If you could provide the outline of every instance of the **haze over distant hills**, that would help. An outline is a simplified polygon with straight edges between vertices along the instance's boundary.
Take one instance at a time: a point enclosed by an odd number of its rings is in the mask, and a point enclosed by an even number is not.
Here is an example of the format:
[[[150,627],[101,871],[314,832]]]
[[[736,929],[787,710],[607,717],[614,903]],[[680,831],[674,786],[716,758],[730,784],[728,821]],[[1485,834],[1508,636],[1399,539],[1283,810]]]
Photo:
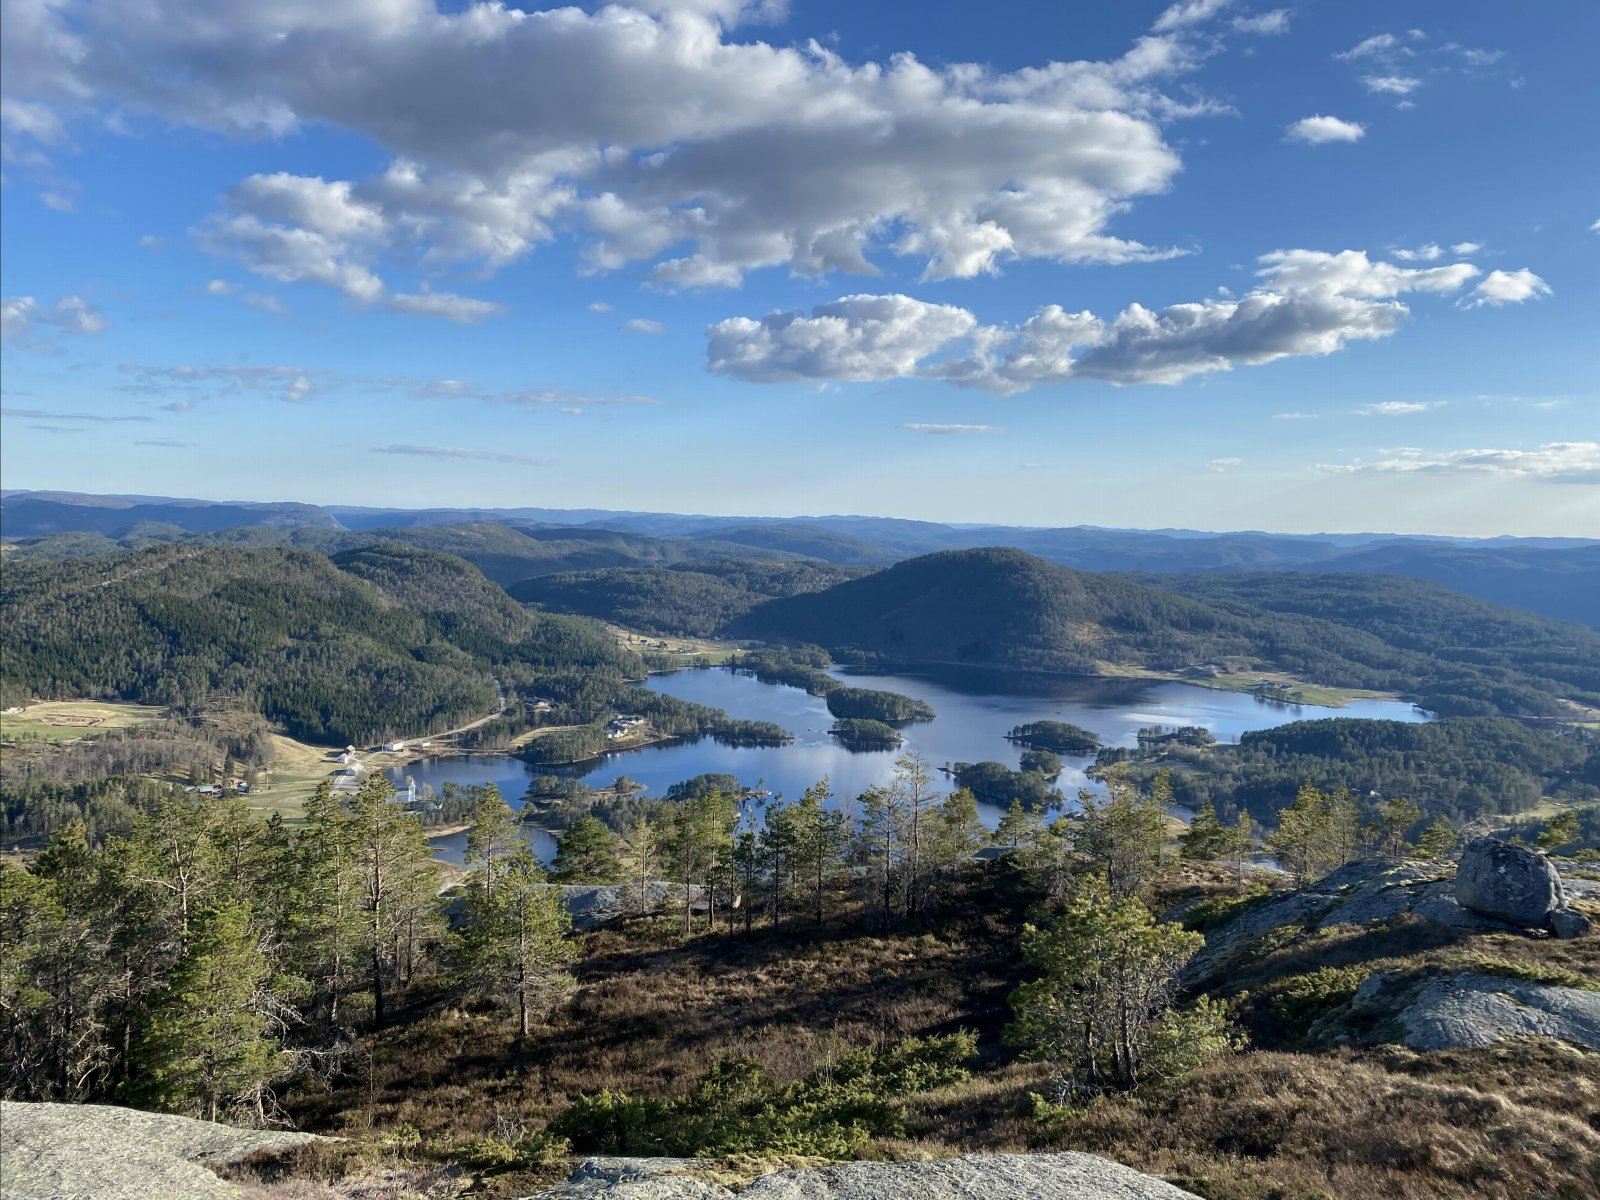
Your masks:
[[[559,572],[625,567],[664,567],[726,559],[813,559],[843,567],[872,568],[939,551],[995,546],[1017,548],[1061,566],[1090,571],[1169,573],[1297,570],[1395,574],[1437,582],[1469,595],[1600,628],[1600,538],[1453,538],[1375,533],[1317,534],[1114,529],[1090,526],[1047,528],[951,524],[868,516],[773,518],[546,508],[412,510],[294,503],[215,502],[182,498],[15,491],[0,494],[0,527],[9,543],[28,542],[25,553],[58,557],[112,552],[196,536],[237,545],[290,545],[332,553],[370,544],[374,536],[459,554],[504,586]]]

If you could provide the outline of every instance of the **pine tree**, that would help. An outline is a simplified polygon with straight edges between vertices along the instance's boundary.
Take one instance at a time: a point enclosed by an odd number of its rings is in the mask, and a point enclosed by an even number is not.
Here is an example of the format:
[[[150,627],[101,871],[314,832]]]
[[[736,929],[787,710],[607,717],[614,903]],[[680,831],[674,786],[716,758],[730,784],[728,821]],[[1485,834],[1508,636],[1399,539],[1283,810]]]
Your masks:
[[[586,814],[567,828],[557,839],[556,851],[552,864],[552,879],[562,883],[591,884],[615,883],[623,878],[624,871],[614,835],[600,820],[591,814]]]
[[[247,905],[225,900],[197,917],[190,943],[164,988],[158,992],[136,1055],[142,1072],[133,1094],[162,1108],[216,1120],[225,1110],[239,1105],[251,1109],[258,1121],[264,1120],[267,1088],[283,1071],[285,1060],[276,1040],[272,998],[265,991],[270,968],[262,955]]]
[[[1405,835],[1421,818],[1423,814],[1419,805],[1407,798],[1395,798],[1379,804],[1378,820],[1372,832],[1378,853],[1390,858],[1402,858],[1406,851]]]
[[[565,968],[577,955],[569,936],[572,925],[558,890],[550,887],[530,848],[523,844],[504,856],[499,884],[493,893],[474,888],[468,904],[468,923],[461,954],[463,973],[469,983],[490,998],[515,1003],[519,1037],[528,1037],[531,1014],[544,1008],[574,983]]]
[[[1542,850],[1553,851],[1577,841],[1580,835],[1580,822],[1576,812],[1568,810],[1551,819],[1537,837],[1537,844]]]
[[[1107,781],[1108,793],[1104,800],[1082,793],[1083,814],[1075,835],[1075,846],[1102,877],[1113,899],[1121,900],[1139,893],[1160,863],[1166,827],[1166,799],[1171,795],[1165,775],[1159,776],[1149,796],[1124,779],[1114,775]]]
[[[819,926],[825,921],[825,897],[834,887],[843,869],[849,843],[849,832],[844,812],[826,807],[832,796],[828,779],[824,777],[805,791],[793,809],[794,817],[793,862],[795,875],[808,896],[814,923]]]
[[[861,878],[867,892],[867,898],[877,920],[886,925],[894,924],[903,910],[901,902],[903,809],[900,796],[893,788],[871,787],[858,797],[861,816],[855,831],[852,855],[864,868]]]
[[[431,850],[418,820],[391,802],[392,788],[381,775],[372,775],[357,792],[351,806],[352,838],[360,887],[361,936],[360,953],[365,962],[373,1000],[374,1027],[384,1025],[387,984],[410,974],[417,944],[433,935],[437,925],[438,868],[432,861]]]
[[[1359,847],[1361,839],[1360,810],[1346,788],[1342,787],[1331,793],[1324,793],[1309,781],[1302,785],[1293,804],[1280,812],[1278,829],[1269,837],[1268,843],[1284,868],[1301,884],[1309,883],[1351,860]]]
[[[1023,806],[1020,800],[1014,799],[994,832],[993,839],[995,844],[1015,851],[1033,842],[1045,825],[1043,814],[1034,809]]]
[[[361,884],[357,867],[354,821],[344,813],[326,780],[306,803],[306,825],[294,843],[296,886],[289,914],[289,932],[297,971],[311,981],[314,992],[326,1006],[328,1024],[338,1026],[341,1000],[354,974],[356,948],[362,935]]]
[[[473,799],[472,824],[466,838],[465,861],[469,867],[478,866],[477,880],[490,900],[503,861],[510,856],[522,842],[514,815],[496,785],[474,786],[470,791]]]
[[[1048,927],[1025,926],[1022,939],[1023,955],[1041,977],[1018,987],[1010,998],[1016,1016],[1006,1035],[1031,1058],[1053,1064],[1057,1068],[1056,1098],[1059,1102],[1075,1091],[1091,1095],[1113,1089],[1133,1089],[1150,1080],[1176,1081],[1229,1044],[1223,1007],[1205,999],[1186,1013],[1172,1008],[1179,970],[1204,945],[1204,936],[1155,919],[1136,896],[1116,900],[1097,879]]]
[[[1439,816],[1420,836],[1414,852],[1417,857],[1430,860],[1446,857],[1454,850],[1458,840],[1458,833],[1452,822],[1447,817]]]
[[[1181,858],[1197,861],[1213,861],[1220,856],[1228,832],[1219,819],[1213,801],[1206,799],[1194,808],[1194,815],[1188,828],[1179,838]]]

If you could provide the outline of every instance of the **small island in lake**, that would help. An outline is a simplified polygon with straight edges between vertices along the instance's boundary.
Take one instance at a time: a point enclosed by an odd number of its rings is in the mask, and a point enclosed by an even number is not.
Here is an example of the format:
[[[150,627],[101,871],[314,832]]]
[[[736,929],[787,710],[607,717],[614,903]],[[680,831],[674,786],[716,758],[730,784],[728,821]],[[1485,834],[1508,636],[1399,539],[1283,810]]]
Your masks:
[[[1084,757],[1094,754],[1101,744],[1099,735],[1080,726],[1056,721],[1042,720],[1016,726],[1006,735],[1007,739],[1031,748],[1074,757]]]
[[[839,718],[829,732],[847,748],[854,751],[896,750],[904,741],[898,730],[883,722],[866,718]]]

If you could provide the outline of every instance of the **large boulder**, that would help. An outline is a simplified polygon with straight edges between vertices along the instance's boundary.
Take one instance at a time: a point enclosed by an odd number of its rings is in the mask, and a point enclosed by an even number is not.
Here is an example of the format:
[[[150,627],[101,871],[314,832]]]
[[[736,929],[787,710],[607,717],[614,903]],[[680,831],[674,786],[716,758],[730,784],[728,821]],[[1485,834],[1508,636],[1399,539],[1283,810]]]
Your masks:
[[[809,1169],[789,1170],[763,1176],[736,1194],[739,1200],[1022,1200],[1197,1200],[1193,1195],[1156,1178],[1093,1155],[1069,1152],[1037,1155],[1017,1154],[973,1155],[920,1163],[853,1162]],[[734,1200],[734,1192],[694,1177],[698,1166],[691,1159],[587,1159],[567,1182],[537,1194],[540,1200]]]
[[[1529,928],[1550,929],[1564,937],[1588,931],[1588,921],[1568,906],[1561,879],[1554,865],[1541,852],[1487,835],[1469,842],[1460,860],[1454,887],[1457,903],[1470,910]]]
[[[146,1200],[155,1196],[188,1200],[231,1200],[239,1190],[218,1176],[212,1168],[225,1166],[263,1150],[279,1150],[317,1138],[307,1134],[241,1129],[216,1123],[113,1106],[48,1103],[0,1102],[0,1194],[7,1200]]]

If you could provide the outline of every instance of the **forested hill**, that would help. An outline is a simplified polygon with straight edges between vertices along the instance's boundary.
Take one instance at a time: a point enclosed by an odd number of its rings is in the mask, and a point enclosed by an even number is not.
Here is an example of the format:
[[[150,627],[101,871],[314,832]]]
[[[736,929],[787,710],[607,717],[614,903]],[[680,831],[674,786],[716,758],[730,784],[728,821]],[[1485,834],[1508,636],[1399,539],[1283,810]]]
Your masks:
[[[779,550],[708,539],[663,538],[603,529],[474,523],[442,525],[429,524],[358,531],[258,524],[192,532],[171,524],[142,523],[120,530],[115,538],[84,532],[55,533],[27,540],[7,550],[17,558],[65,558],[128,553],[161,544],[218,545],[239,548],[301,548],[334,555],[385,542],[455,555],[477,566],[492,582],[508,587],[526,579],[561,572],[623,567],[652,567],[720,561],[731,558],[761,561],[796,561],[796,557]]]
[[[560,612],[576,613],[616,622],[626,627],[652,633],[711,637],[753,608],[771,599],[819,591],[860,575],[860,571],[804,560],[773,563],[743,560],[722,560],[653,569],[616,569],[566,572],[527,580],[510,589],[515,598]]]
[[[576,618],[547,618],[520,612],[470,565],[444,556],[391,547],[358,553],[342,570],[321,555],[295,550],[241,550],[163,546],[124,556],[55,562],[8,561],[0,597],[7,647],[0,673],[0,694],[8,705],[26,697],[118,697],[186,708],[235,705],[259,711],[303,739],[358,741],[444,729],[490,713],[498,703],[494,666],[515,678],[547,665],[575,666],[619,676],[642,665]]]
[[[1560,696],[1600,704],[1600,637],[1579,627],[1503,610],[1412,581],[1397,581],[1396,606],[1417,605],[1398,645],[1386,639],[1392,628],[1360,609],[1346,615],[1338,602],[1275,610],[1263,602],[1278,574],[1260,576],[1262,595],[1253,603],[1228,595],[1208,596],[1201,584],[1227,585],[1229,577],[1200,578],[1191,596],[1124,577],[1073,572],[1012,549],[989,548],[927,555],[816,594],[769,601],[732,624],[731,631],[744,636],[820,644],[832,650],[903,664],[956,663],[1021,670],[1091,672],[1114,666],[1176,671],[1233,658],[1280,669],[1309,681],[1338,686],[1393,690],[1416,696],[1424,706],[1444,714],[1556,715],[1567,711]],[[1384,580],[1354,578],[1351,584],[1381,596]],[[1542,644],[1534,670],[1521,665],[1520,657]],[[1475,627],[1479,643],[1463,646]]]
[[[1537,690],[1600,694],[1600,632],[1578,624],[1539,616],[1465,595],[1438,584],[1399,576],[1332,573],[1262,572],[1232,575],[1153,575],[1139,577],[1150,585],[1243,612],[1259,610],[1332,622],[1376,636],[1388,645],[1437,659],[1440,684],[1453,674],[1479,681],[1494,681],[1501,693],[1477,713],[1526,711],[1533,698],[1519,694],[1529,678],[1544,681]]]

